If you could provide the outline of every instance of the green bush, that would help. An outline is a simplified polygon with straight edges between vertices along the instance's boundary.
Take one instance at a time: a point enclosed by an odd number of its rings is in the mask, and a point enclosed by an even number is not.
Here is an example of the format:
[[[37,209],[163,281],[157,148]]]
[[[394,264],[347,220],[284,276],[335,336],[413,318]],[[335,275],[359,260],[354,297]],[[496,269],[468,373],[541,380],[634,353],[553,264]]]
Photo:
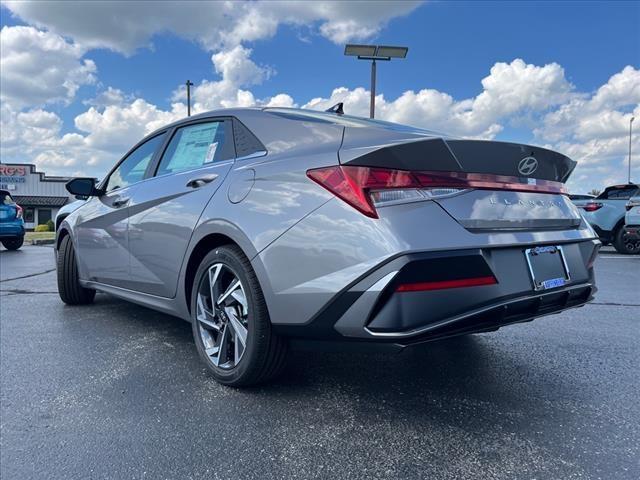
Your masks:
[[[47,228],[48,226],[48,231],[52,232],[55,230],[55,226],[54,222],[50,219],[46,222]]]
[[[50,231],[49,228],[50,227],[46,224],[40,224],[42,225],[37,225],[34,230],[36,232],[46,232]]]

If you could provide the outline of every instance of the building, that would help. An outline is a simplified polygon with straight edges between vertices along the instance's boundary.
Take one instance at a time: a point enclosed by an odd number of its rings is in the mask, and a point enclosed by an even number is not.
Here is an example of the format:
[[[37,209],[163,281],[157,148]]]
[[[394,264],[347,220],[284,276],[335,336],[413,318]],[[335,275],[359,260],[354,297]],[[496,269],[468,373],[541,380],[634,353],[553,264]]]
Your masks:
[[[43,173],[36,171],[36,166],[31,164],[12,164],[0,163],[0,189],[8,190],[18,205],[23,208],[24,221],[26,229],[33,229],[37,225],[46,224],[49,219],[53,220],[59,208],[76,199],[65,190],[65,184],[71,178],[47,176]]]

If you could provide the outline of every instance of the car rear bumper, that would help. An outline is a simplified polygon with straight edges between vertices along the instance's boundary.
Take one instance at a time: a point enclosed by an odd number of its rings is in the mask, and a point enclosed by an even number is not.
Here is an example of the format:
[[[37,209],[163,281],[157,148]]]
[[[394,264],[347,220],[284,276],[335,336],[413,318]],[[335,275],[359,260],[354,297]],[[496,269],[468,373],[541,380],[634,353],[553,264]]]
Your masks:
[[[527,321],[542,316],[581,306],[591,300],[596,290],[592,266],[601,243],[596,240],[562,244],[567,267],[571,273],[569,281],[561,287],[544,290],[534,290],[524,251],[527,247],[486,248],[439,252],[411,253],[397,256],[379,266],[337,296],[306,325],[278,326],[280,332],[294,337],[328,340],[348,340],[359,342],[392,343],[403,346],[455,335],[493,330],[509,324]],[[399,291],[398,286],[417,281],[439,286],[437,290],[415,291]],[[456,279],[490,278],[495,277],[495,283],[472,286],[460,286]]]
[[[2,222],[0,225],[0,238],[11,238],[20,237],[24,236],[25,232],[24,226],[23,222]]]

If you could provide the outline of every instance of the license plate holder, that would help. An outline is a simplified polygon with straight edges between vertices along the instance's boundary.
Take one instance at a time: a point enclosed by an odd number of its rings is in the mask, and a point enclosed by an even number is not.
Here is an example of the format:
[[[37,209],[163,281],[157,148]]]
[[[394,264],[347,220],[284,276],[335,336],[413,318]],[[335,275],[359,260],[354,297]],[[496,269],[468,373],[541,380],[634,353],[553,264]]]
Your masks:
[[[535,291],[545,290],[562,287],[570,281],[570,274],[564,252],[561,246],[540,246],[525,250],[525,256]]]

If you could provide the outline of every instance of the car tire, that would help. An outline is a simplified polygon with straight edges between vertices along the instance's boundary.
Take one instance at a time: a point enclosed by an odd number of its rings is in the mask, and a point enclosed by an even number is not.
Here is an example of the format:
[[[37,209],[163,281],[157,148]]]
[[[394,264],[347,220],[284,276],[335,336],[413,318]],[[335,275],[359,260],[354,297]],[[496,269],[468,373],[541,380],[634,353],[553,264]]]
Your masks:
[[[8,250],[16,250],[20,248],[23,244],[24,240],[23,236],[20,237],[12,238],[2,240],[1,242],[4,247]]]
[[[92,289],[85,288],[80,285],[78,273],[77,264],[74,248],[70,236],[66,235],[61,242],[57,257],[57,280],[59,296],[63,302],[69,305],[78,305],[89,304],[93,302],[96,292]]]
[[[621,225],[614,233],[613,238],[613,245],[615,249],[618,253],[625,254],[634,254],[638,253],[638,248],[633,244],[624,241],[624,229]]]
[[[195,344],[199,355],[214,378],[221,384],[237,387],[264,383],[276,377],[284,368],[288,348],[285,339],[277,335],[273,330],[263,294],[256,276],[248,259],[237,246],[227,245],[215,249],[203,259],[194,277],[191,299],[192,327]]]

